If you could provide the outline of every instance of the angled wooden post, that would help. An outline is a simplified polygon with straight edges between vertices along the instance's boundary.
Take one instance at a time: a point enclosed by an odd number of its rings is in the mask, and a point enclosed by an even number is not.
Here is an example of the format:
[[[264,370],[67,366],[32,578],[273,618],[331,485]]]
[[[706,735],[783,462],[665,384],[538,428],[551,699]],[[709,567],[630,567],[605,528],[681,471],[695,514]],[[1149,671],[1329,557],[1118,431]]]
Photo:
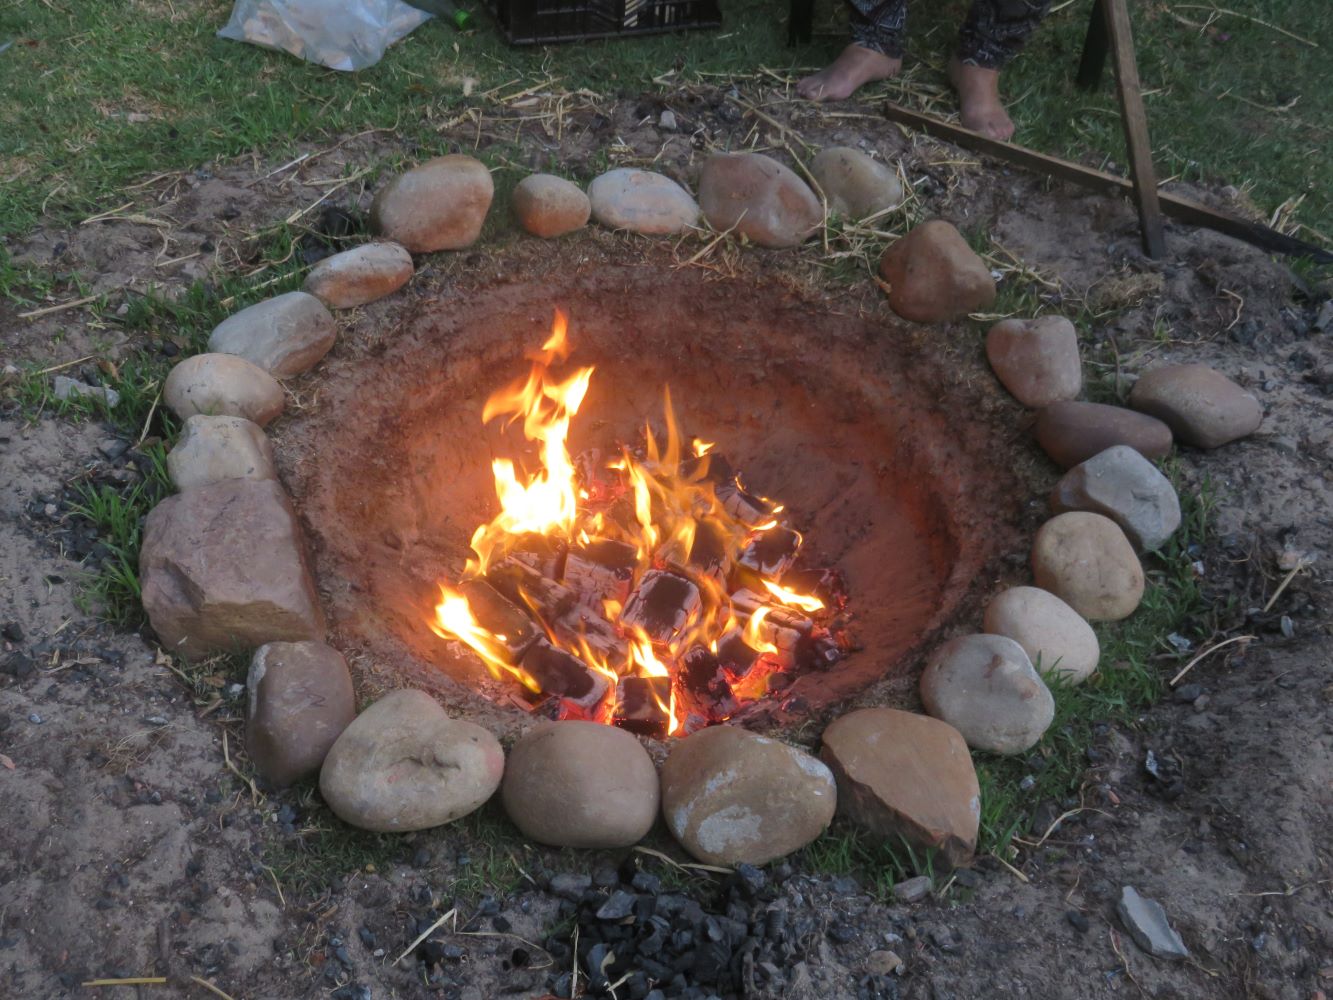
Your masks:
[[[1133,43],[1131,26],[1126,0],[1096,0],[1104,13],[1117,84],[1117,92],[1128,151],[1131,178],[1140,221],[1144,251],[1151,258],[1161,258],[1165,253],[1163,219],[1159,199]]]

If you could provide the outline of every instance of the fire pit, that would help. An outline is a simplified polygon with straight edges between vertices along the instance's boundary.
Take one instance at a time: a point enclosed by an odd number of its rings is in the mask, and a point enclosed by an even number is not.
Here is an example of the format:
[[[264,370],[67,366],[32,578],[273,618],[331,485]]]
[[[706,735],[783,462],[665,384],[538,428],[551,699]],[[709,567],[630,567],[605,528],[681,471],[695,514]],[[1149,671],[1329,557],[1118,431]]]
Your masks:
[[[956,433],[956,410],[939,397],[940,373],[920,371],[891,330],[743,282],[705,281],[695,273],[612,267],[592,277],[501,285],[468,300],[427,303],[391,344],[365,345],[332,369],[316,404],[283,429],[278,447],[285,478],[305,518],[336,644],[370,670],[389,670],[509,729],[527,713],[613,722],[648,735],[682,734],[724,720],[765,727],[790,723],[895,675],[924,641],[955,613],[981,568],[1016,537],[1000,441]],[[550,330],[554,305],[569,315],[568,340]]]

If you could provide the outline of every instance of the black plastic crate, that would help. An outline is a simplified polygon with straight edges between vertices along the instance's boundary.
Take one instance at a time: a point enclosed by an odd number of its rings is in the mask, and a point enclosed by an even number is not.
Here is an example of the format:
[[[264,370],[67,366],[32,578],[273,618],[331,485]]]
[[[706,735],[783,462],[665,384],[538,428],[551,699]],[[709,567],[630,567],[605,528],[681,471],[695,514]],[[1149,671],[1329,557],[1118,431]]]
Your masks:
[[[528,44],[591,39],[718,27],[722,23],[718,0],[487,0],[510,44]]]

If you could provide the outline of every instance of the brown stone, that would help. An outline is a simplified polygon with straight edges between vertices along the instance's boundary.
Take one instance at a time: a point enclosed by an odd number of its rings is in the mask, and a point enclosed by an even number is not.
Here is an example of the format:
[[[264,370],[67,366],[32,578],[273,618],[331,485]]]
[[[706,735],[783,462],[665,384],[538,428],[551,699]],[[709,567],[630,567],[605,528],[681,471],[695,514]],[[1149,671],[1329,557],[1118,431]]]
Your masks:
[[[901,837],[918,850],[937,850],[946,863],[957,866],[972,857],[980,823],[980,789],[967,744],[955,728],[937,719],[889,708],[871,708],[854,711],[833,722],[824,732],[821,756],[833,772],[838,786],[838,812],[875,834],[894,840]]]
[[[166,498],[146,517],[139,563],[144,610],[166,651],[189,657],[251,649],[269,642],[323,639],[324,619],[306,562],[300,530],[294,512],[280,485],[270,480],[229,479]]]
[[[240,356],[260,367],[276,378],[286,378],[304,373],[318,363],[333,345],[336,335],[336,327],[332,316],[320,300],[304,291],[293,291],[259,302],[234,314],[215,327],[208,340],[209,351]]]
[[[1202,448],[1215,448],[1251,434],[1259,428],[1263,418],[1262,407],[1257,398],[1213,368],[1200,364],[1183,364],[1154,369],[1142,375],[1130,392],[1129,403],[1135,409],[1159,418],[1169,426],[1177,439],[1186,444]]]
[[[186,420],[195,414],[232,416],[246,418],[262,428],[282,412],[285,401],[282,386],[268,373],[251,362],[231,354],[207,353],[188,357],[175,365],[164,383],[163,401],[179,419]]]
[[[462,249],[472,244],[479,236],[494,195],[493,179],[485,165],[470,155],[453,154],[428,160],[391,180],[376,194],[370,209],[371,228],[378,234],[401,245],[412,253]]]
[[[986,338],[986,353],[992,368],[1006,389],[1024,406],[1040,408],[1059,401],[1074,399],[1082,389],[1082,372],[1076,331],[1072,323],[1060,316],[1044,316],[1033,319],[1006,319],[992,326]]]
[[[522,228],[533,235],[544,238],[553,238],[581,229],[587,224],[591,213],[591,200],[577,185],[563,178],[548,174],[535,174],[524,178],[515,188],[511,202],[515,216]]]
[[[378,832],[405,832],[438,826],[461,818],[483,805],[499,786],[504,768],[504,752],[492,733],[475,724],[450,718],[431,696],[418,690],[398,689],[383,696],[347,726],[327,754],[320,775],[320,793],[335,814],[350,825]]]
[[[1138,606],[1144,593],[1145,579],[1140,562],[1123,530],[1110,518],[1090,512],[1068,512],[1053,517],[1039,529],[1034,540],[1031,559],[1036,585],[1056,595],[1086,619],[1093,621],[1117,621],[1129,616]]]
[[[899,205],[904,197],[898,173],[886,163],[876,160],[859,150],[848,147],[832,147],[821,151],[811,162],[809,170],[825,195],[830,211],[850,220],[858,221]]]
[[[1125,408],[1103,404],[1075,401],[1061,401],[1046,407],[1039,412],[1034,426],[1034,434],[1039,445],[1058,466],[1069,469],[1116,445],[1128,445],[1150,460],[1162,459],[1170,452],[1173,438],[1170,428],[1160,420]]]
[[[756,153],[715,154],[704,163],[699,182],[699,204],[710,226],[717,231],[733,230],[761,247],[776,248],[796,246],[813,234],[823,222],[823,207],[819,199],[793,171],[770,157]]]
[[[183,491],[227,479],[240,478],[260,480],[277,478],[271,444],[261,428],[253,422],[239,417],[194,415],[187,420],[180,438],[167,457],[167,468],[172,482],[178,490]]]
[[[323,259],[314,266],[303,283],[303,289],[320,300],[329,308],[346,309],[378,300],[396,291],[408,282],[414,273],[413,261],[406,249],[395,243],[377,242],[358,246]]]
[[[832,775],[820,761],[796,748],[733,726],[721,725],[701,730],[675,743],[661,773],[662,810],[668,827],[679,843],[695,858],[708,864],[763,864],[796,850],[818,837],[832,819],[837,799]]]
[[[256,650],[250,664],[247,680],[248,706],[246,729],[247,750],[258,772],[274,787],[284,787],[318,772],[332,744],[356,716],[354,689],[347,664],[339,652],[323,642],[269,643]]]
[[[526,734],[511,748],[500,793],[506,812],[525,837],[551,846],[608,849],[630,847],[645,836],[655,821],[660,800],[658,776],[651,758],[637,739],[625,730],[593,722],[571,720],[541,724]]]
[[[889,304],[899,316],[915,322],[935,323],[952,321],[994,304],[996,292],[993,278],[981,258],[975,254],[955,227],[944,220],[932,220],[919,225],[889,247],[881,260],[880,273],[890,286]]]

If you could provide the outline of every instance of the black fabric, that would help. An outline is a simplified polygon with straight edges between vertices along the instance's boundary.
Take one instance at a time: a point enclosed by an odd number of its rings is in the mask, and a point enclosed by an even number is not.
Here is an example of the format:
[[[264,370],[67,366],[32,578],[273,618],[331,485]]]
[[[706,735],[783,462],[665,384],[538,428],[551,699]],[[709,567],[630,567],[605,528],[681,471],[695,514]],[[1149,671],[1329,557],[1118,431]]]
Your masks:
[[[960,33],[958,55],[962,62],[998,70],[1018,52],[1049,9],[1050,0],[974,0]],[[848,0],[851,11],[851,35],[856,44],[894,58],[902,58],[907,14],[907,0]]]

